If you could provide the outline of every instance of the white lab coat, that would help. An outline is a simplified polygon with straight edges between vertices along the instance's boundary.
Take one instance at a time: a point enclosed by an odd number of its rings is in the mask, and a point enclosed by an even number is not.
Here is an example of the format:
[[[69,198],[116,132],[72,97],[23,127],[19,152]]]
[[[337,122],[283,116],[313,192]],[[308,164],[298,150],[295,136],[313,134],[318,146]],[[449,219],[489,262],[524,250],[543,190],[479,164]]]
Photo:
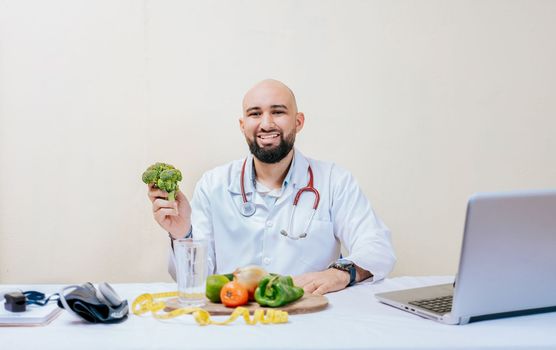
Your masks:
[[[392,270],[396,259],[391,242],[390,231],[374,213],[369,202],[350,173],[336,164],[306,158],[295,148],[293,161],[286,179],[283,192],[270,209],[262,196],[254,190],[252,175],[252,154],[248,157],[245,174],[245,191],[248,199],[256,205],[256,213],[250,217],[241,216],[240,209],[242,204],[241,187],[241,170],[244,159],[234,161],[206,172],[197,184],[191,203],[193,236],[197,238],[204,237],[209,239],[209,273],[231,273],[238,267],[250,265],[260,265],[270,272],[292,275],[324,270],[340,256],[340,244],[349,253],[343,257],[374,274],[373,281],[381,280]],[[295,196],[299,189],[306,186],[309,180],[308,167],[310,163],[314,177],[314,187],[320,192],[320,202],[306,238],[293,240],[280,234],[280,229],[287,229]],[[294,235],[299,235],[309,220],[315,196],[310,192],[304,192],[298,204],[294,219]],[[169,271],[175,279],[174,259],[170,253]]]

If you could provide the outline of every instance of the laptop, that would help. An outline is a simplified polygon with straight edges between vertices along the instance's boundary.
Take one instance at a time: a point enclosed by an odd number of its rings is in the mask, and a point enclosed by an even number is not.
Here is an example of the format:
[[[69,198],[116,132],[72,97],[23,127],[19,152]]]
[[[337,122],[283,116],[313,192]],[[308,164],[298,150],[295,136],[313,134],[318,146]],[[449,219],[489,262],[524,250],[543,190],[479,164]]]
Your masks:
[[[556,190],[540,190],[499,193],[481,193],[471,196],[468,203],[458,271],[454,283],[374,294],[376,298],[381,302],[426,318],[449,324],[464,324],[475,321],[543,312],[556,311]]]

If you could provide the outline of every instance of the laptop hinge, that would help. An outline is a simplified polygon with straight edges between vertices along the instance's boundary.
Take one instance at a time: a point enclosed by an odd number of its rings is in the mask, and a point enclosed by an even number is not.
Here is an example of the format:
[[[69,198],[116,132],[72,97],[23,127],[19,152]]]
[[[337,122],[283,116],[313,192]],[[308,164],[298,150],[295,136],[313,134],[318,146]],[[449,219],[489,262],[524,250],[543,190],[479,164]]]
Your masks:
[[[469,322],[469,318],[462,318],[454,316],[452,313],[447,313],[441,316],[441,322],[448,324],[456,325],[457,324],[464,324]]]

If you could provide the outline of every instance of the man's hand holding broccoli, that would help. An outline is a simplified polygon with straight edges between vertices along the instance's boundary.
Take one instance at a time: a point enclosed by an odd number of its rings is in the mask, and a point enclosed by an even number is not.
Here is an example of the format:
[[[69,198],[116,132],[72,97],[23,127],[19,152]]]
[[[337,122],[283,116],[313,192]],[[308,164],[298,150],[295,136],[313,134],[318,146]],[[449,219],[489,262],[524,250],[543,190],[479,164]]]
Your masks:
[[[191,225],[191,208],[187,199],[183,193],[179,191],[178,182],[182,180],[182,176],[180,171],[169,164],[161,163],[156,163],[148,168],[142,175],[142,181],[148,185],[148,195],[153,205],[153,216],[160,226],[170,233],[175,238],[181,238],[189,232]]]

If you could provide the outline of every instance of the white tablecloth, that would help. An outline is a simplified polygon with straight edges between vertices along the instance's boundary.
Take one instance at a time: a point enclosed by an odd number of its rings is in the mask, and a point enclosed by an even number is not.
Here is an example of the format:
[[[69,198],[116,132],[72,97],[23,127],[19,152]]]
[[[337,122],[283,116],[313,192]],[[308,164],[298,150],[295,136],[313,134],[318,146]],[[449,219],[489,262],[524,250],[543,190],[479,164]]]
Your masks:
[[[124,323],[108,325],[87,324],[64,312],[49,325],[42,327],[0,327],[0,349],[7,349],[159,349],[356,349],[435,349],[457,348],[464,349],[489,348],[510,349],[519,348],[528,349],[537,348],[556,349],[556,313],[550,313],[478,322],[462,326],[449,326],[430,321],[377,302],[373,295],[377,292],[421,286],[452,281],[452,276],[440,277],[402,277],[389,279],[376,284],[363,283],[340,292],[328,294],[330,304],[326,310],[310,314],[292,315],[288,324],[247,326],[241,319],[228,326],[198,326],[190,315],[171,320],[160,321],[148,316],[139,317],[132,314]],[[142,293],[175,290],[175,284],[152,283],[148,284],[113,284],[116,291],[131,304],[134,298]],[[46,285],[28,286],[0,285],[0,289],[19,287],[24,289],[33,288],[46,292],[59,290],[59,286]]]

